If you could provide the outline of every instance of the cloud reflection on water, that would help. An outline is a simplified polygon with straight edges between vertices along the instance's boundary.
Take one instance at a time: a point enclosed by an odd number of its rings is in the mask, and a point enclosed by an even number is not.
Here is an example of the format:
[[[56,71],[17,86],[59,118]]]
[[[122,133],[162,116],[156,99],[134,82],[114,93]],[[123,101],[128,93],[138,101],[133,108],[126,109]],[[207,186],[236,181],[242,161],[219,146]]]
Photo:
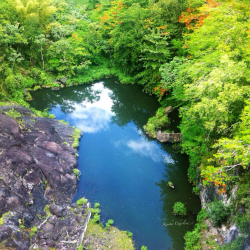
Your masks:
[[[167,163],[172,163],[174,162],[171,156],[166,154],[163,151],[159,146],[159,145],[152,141],[147,141],[143,138],[141,138],[137,140],[129,140],[126,145],[128,147],[133,150],[133,152],[137,153],[143,156],[149,157],[155,162],[159,162],[163,161]]]
[[[84,101],[80,104],[74,104],[75,111],[71,115],[71,119],[74,119],[74,124],[84,132],[87,133],[96,133],[102,130],[107,130],[109,127],[109,123],[111,118],[114,114],[112,111],[113,101],[110,97],[112,91],[104,87],[103,81],[93,85],[92,88],[93,91],[97,91],[99,97],[98,101],[90,102]]]

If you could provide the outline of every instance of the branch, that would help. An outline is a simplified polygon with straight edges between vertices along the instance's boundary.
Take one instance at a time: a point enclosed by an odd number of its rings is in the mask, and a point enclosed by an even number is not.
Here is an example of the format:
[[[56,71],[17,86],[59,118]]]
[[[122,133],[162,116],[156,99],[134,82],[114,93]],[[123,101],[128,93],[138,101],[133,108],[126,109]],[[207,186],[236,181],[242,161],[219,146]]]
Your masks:
[[[236,165],[224,166],[219,168],[221,172],[222,170],[226,171],[229,171],[233,169],[238,166],[241,166],[241,164],[234,164]]]

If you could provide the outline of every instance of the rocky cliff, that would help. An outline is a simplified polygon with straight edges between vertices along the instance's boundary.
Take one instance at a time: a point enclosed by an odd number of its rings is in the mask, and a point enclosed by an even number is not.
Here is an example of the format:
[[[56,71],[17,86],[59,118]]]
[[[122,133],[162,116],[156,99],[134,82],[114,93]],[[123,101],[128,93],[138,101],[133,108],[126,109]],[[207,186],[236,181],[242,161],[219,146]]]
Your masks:
[[[86,202],[81,204],[70,204],[77,189],[77,177],[73,170],[77,167],[76,149],[72,148],[74,129],[70,125],[62,123],[54,119],[36,117],[32,111],[26,108],[19,106],[10,106],[6,107],[0,107],[0,248],[5,249],[76,249],[81,242],[83,232],[88,212],[88,206]],[[11,113],[15,119],[7,115]],[[16,118],[14,114],[19,114]]]
[[[234,241],[240,236],[243,236],[239,228],[235,222],[232,217],[230,217],[219,226],[215,225],[211,218],[207,218],[204,222],[206,226],[201,231],[202,238],[201,236],[202,249],[218,249],[218,247]],[[225,207],[230,207],[236,198],[237,191],[239,187],[236,185],[231,188],[230,192],[223,194],[218,195],[218,188],[213,185],[204,187],[200,181],[199,188],[200,186],[200,198],[203,209],[205,207],[207,211],[211,213],[210,209],[209,204],[214,201],[221,201]],[[237,248],[232,248],[235,249],[250,250],[250,236],[244,236],[240,241]],[[224,249],[230,249],[230,245],[229,247]]]

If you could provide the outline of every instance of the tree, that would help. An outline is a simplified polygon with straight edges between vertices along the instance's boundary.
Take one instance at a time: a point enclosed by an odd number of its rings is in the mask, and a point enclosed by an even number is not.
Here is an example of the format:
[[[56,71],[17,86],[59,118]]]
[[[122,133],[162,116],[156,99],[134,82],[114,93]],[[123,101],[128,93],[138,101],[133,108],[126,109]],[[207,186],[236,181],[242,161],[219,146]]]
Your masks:
[[[12,70],[14,73],[14,67],[16,63],[19,63],[24,60],[24,59],[21,54],[16,52],[16,51],[12,49],[12,52],[8,58],[9,61],[12,62]]]
[[[35,44],[37,44],[40,48],[41,57],[42,63],[42,67],[44,71],[44,56],[43,52],[45,48],[44,47],[47,41],[47,40],[44,34],[42,34],[40,35],[35,37],[35,41],[34,39]]]

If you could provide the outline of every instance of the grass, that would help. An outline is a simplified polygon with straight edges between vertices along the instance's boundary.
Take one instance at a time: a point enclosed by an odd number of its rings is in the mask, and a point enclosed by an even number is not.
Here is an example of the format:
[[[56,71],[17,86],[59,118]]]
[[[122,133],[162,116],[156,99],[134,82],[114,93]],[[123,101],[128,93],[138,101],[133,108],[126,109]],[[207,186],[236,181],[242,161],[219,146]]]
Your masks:
[[[7,112],[6,111],[6,115],[7,115],[15,119],[22,116],[20,113],[13,108],[11,109]]]
[[[135,248],[132,239],[128,236],[126,232],[120,230],[112,226],[110,226],[109,230],[105,230],[100,224],[97,224],[90,220],[85,236],[85,239],[87,239],[90,241],[90,245],[86,248],[89,249],[103,249],[122,250],[120,249],[127,250],[134,250]]]
[[[4,218],[11,212],[9,211],[3,214],[2,215],[0,218],[0,226],[3,225],[4,221]]]
[[[64,124],[69,124],[69,123],[63,120],[57,120],[60,122]]]
[[[72,145],[72,147],[77,148],[79,145],[79,140],[81,136],[81,130],[77,128],[74,128],[74,135],[73,133],[72,137],[74,141]]]

